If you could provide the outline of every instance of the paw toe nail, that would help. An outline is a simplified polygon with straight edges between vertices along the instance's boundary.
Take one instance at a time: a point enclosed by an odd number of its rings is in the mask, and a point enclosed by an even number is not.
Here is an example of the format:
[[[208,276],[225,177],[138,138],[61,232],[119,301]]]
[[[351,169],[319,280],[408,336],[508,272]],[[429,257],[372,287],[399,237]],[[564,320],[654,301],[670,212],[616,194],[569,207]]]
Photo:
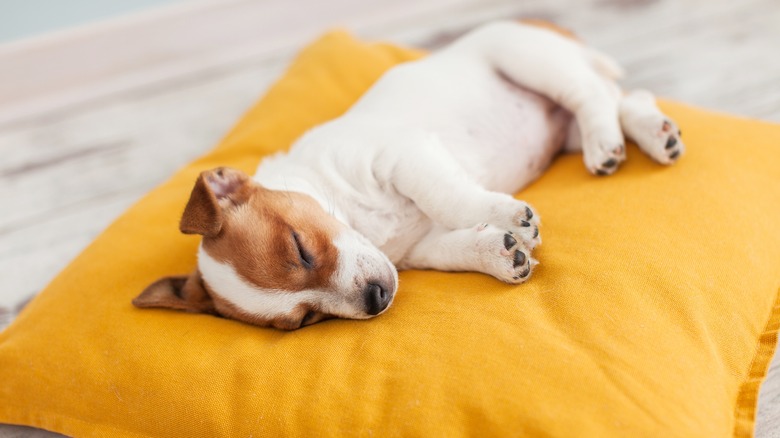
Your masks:
[[[517,244],[517,240],[509,234],[505,234],[504,237],[504,247],[508,250],[513,247]]]
[[[526,221],[521,221],[520,223],[521,227],[528,227],[530,226],[530,222]]]
[[[674,137],[672,137],[670,136],[665,146],[666,149],[670,149],[674,147],[677,143],[677,139]]]
[[[534,217],[533,211],[529,208],[531,207],[526,206],[525,211],[526,209],[526,219],[530,219],[529,220]]]
[[[610,173],[606,170],[602,169],[598,169],[595,171],[596,175],[603,176],[605,176],[609,174]]]
[[[535,228],[534,226],[534,233],[533,238],[537,238],[539,235],[539,230],[537,225]]]
[[[678,158],[680,154],[680,152],[681,151],[677,150],[673,152],[669,155],[670,160],[671,159],[674,160]]]
[[[513,265],[516,269],[519,266],[524,265],[526,262],[526,255],[521,251],[516,251],[514,257]]]
[[[526,268],[517,276],[513,278],[517,279],[524,278],[530,275],[531,271],[531,267],[530,260],[526,265]]]

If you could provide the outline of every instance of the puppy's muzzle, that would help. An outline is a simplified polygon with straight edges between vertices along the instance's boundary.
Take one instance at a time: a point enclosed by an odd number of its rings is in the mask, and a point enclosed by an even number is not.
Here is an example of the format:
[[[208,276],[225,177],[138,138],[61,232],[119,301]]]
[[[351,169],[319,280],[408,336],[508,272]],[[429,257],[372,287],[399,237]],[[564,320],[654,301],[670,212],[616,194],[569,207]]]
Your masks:
[[[391,302],[395,291],[395,285],[384,281],[370,281],[367,284],[363,292],[366,309],[366,313],[373,316],[377,315],[386,309]]]

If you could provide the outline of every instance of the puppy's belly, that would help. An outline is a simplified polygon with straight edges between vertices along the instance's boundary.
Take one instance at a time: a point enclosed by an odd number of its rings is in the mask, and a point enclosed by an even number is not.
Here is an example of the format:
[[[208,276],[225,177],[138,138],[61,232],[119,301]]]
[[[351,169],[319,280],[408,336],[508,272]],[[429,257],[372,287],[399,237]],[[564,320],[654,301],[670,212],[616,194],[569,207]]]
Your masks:
[[[481,185],[490,190],[514,194],[539,177],[563,147],[572,117],[569,113],[541,95],[507,84],[494,84],[501,87],[491,98],[487,111],[474,113],[454,121],[449,129],[439,131],[444,144],[472,178]]]
[[[349,111],[369,115],[397,126],[397,131],[412,130],[429,133],[437,137],[473,179],[487,189],[509,193],[516,192],[541,175],[556,154],[562,149],[572,118],[570,114],[545,97],[514,84],[490,67],[468,57],[432,58],[391,70]],[[441,75],[442,71],[458,73]]]

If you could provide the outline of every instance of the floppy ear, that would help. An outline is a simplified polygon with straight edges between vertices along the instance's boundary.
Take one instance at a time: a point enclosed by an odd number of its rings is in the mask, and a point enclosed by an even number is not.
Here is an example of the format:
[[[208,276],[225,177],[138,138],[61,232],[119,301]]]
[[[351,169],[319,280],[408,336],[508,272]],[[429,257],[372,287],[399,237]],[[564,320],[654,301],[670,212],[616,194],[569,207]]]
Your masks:
[[[199,270],[188,276],[175,276],[162,278],[148,286],[141,294],[132,301],[133,305],[140,308],[167,308],[191,312],[217,314],[212,299],[204,288]]]
[[[242,171],[228,168],[217,168],[212,170],[202,172],[198,178],[193,189],[180,222],[180,232],[187,234],[200,234],[206,236],[215,236],[221,231],[223,220],[223,208],[233,204],[240,204],[240,195],[250,178]]]

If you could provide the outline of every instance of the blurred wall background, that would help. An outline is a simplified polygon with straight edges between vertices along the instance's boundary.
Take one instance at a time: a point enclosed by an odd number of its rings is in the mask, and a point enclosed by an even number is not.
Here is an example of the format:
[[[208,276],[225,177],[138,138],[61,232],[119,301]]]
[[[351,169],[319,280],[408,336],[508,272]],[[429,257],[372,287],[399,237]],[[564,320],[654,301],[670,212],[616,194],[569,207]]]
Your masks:
[[[184,2],[194,0],[0,0],[0,43],[26,38],[95,22],[145,10],[158,6]]]

